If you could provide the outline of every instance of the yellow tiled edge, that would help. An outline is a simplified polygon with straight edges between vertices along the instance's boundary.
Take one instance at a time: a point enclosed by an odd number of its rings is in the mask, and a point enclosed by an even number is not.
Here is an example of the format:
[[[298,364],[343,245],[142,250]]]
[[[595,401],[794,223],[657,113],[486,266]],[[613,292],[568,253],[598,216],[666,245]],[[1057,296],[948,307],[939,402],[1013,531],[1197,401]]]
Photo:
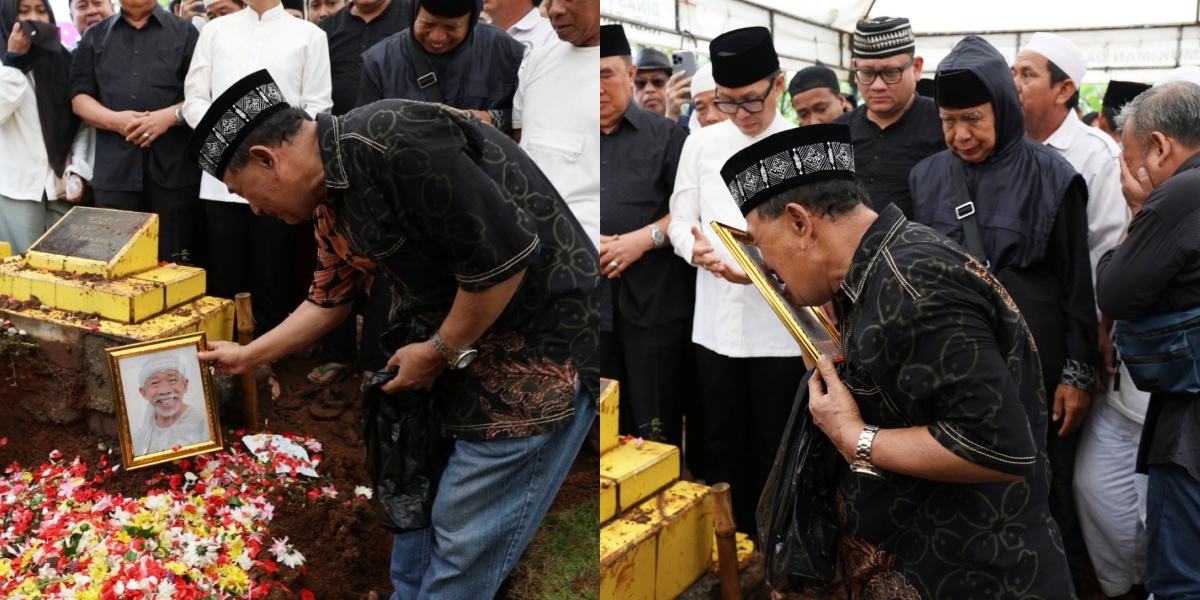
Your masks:
[[[709,487],[680,480],[656,497],[646,501],[641,506],[648,507],[652,506],[662,514],[662,527],[657,536],[657,555],[656,596],[657,600],[671,600],[678,596],[705,573],[710,562],[713,539],[713,502]]]
[[[617,446],[619,435],[618,431],[619,425],[618,421],[619,399],[619,385],[617,381],[606,379],[601,381],[600,406],[600,438],[601,454],[605,453]]]
[[[639,450],[632,441],[624,443],[601,455],[600,475],[615,480],[617,484],[617,512],[621,513],[677,479],[680,474],[680,453],[677,447],[659,443],[646,441]]]
[[[164,286],[165,299],[164,304],[165,308],[172,308],[190,300],[203,296],[206,289],[206,274],[204,270],[199,268],[180,265],[165,265],[132,275],[129,279],[156,283]]]
[[[616,513],[617,499],[616,495],[617,489],[616,481],[600,475],[600,509],[599,522],[602,524],[613,518]]]
[[[657,544],[654,534],[659,525],[659,516],[653,510],[644,515],[625,514],[603,527],[600,532],[600,600],[653,600],[655,596],[655,584],[657,557]]]

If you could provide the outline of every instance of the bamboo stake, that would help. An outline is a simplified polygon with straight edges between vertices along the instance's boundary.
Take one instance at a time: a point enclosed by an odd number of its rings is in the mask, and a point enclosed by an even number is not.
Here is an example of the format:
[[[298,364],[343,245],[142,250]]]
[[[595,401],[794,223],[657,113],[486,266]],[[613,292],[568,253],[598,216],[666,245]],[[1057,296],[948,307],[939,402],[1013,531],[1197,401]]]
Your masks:
[[[250,430],[259,430],[257,387],[254,368],[241,375],[243,410],[243,419],[246,428]],[[254,327],[250,293],[237,293],[235,297],[235,305],[238,343],[243,346],[251,343],[254,339]]]
[[[742,600],[737,553],[736,530],[732,514],[730,487],[728,483],[722,482],[711,486],[714,502],[715,531],[717,542],[719,573],[723,600]]]

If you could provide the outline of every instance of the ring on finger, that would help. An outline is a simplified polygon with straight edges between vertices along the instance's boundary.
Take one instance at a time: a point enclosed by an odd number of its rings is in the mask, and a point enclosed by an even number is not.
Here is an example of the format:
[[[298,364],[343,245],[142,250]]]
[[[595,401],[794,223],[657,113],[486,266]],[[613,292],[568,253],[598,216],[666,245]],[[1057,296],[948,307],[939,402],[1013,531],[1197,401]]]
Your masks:
[[[148,132],[144,132],[141,137],[144,139],[149,139],[151,136],[152,135]]]
[[[618,268],[620,263],[616,260],[614,260],[609,263],[609,268],[614,270]]]

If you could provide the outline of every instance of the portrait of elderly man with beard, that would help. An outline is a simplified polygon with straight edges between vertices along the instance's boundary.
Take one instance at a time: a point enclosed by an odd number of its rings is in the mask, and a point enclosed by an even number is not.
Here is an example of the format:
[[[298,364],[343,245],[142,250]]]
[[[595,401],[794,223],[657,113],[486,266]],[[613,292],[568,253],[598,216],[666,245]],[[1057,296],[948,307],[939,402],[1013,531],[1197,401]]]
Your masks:
[[[144,414],[140,426],[134,429],[131,424],[132,443],[135,457],[167,450],[179,446],[185,446],[205,442],[212,438],[204,410],[185,402],[189,387],[188,371],[184,360],[173,353],[152,357],[143,364],[138,374],[138,392],[149,405]],[[127,405],[137,401],[127,394]]]

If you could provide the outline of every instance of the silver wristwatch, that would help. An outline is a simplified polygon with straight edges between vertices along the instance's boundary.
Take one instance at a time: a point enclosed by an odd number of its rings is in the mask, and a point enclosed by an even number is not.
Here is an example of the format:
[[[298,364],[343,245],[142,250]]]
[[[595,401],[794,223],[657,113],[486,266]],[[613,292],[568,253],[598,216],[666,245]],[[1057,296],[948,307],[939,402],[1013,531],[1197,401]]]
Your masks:
[[[452,370],[460,370],[464,369],[472,363],[477,356],[477,350],[472,347],[468,347],[459,349],[453,348],[446,344],[446,343],[438,330],[430,340],[437,351],[448,362],[448,367]]]
[[[176,105],[174,113],[175,113],[176,122],[181,125],[185,123],[185,118],[182,109],[182,105]]]
[[[663,232],[656,224],[652,223],[649,226],[654,247],[656,249],[663,247],[666,242],[666,238]]]
[[[860,434],[856,449],[855,460],[851,465],[851,469],[854,473],[871,477],[877,479],[882,479],[883,476],[880,470],[874,466],[871,460],[871,455],[873,440],[876,434],[879,430],[879,427],[872,425],[866,425]]]

